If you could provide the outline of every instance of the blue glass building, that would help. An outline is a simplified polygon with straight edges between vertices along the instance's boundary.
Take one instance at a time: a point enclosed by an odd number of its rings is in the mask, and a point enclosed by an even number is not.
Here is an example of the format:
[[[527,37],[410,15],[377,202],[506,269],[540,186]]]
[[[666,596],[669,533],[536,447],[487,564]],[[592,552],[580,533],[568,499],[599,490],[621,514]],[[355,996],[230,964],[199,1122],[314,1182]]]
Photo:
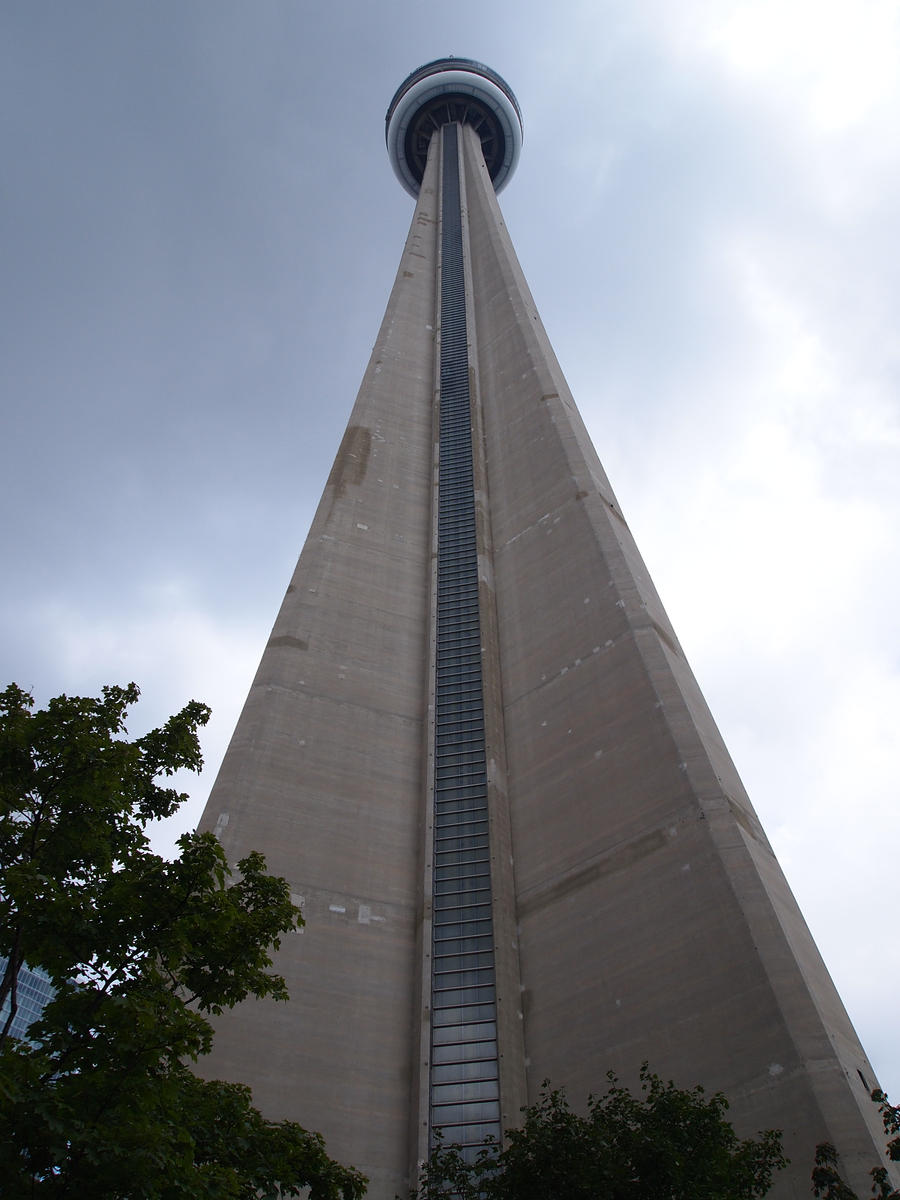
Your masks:
[[[39,1018],[47,1004],[54,995],[54,989],[47,973],[42,968],[32,968],[25,964],[20,968],[17,984],[17,1010],[9,1031],[12,1037],[18,1040],[26,1039],[30,1025]],[[0,1007],[0,1028],[4,1028],[10,1012],[10,998],[8,997]],[[0,976],[5,972],[8,960],[6,957],[0,956]]]

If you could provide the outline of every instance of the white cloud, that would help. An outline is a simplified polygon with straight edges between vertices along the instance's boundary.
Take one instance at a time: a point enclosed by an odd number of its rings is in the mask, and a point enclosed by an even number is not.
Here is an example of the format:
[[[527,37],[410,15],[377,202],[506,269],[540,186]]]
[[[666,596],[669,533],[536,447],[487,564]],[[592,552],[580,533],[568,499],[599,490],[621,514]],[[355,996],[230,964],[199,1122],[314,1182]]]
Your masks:
[[[900,10],[893,0],[690,0],[677,6],[662,2],[642,5],[643,29],[660,34],[674,53],[715,63],[742,86],[749,86],[785,102],[818,133],[837,134],[865,120],[897,95],[900,60]]]
[[[129,719],[129,736],[136,736],[161,723],[191,699],[201,700],[212,708],[211,722],[200,733],[205,765],[201,776],[180,772],[175,785],[190,794],[190,802],[154,831],[153,843],[158,852],[171,854],[176,838],[196,825],[257,665],[270,615],[242,614],[240,621],[229,621],[211,607],[199,607],[182,581],[170,581],[145,587],[141,605],[132,611],[88,611],[59,597],[34,605],[24,624],[35,629],[45,664],[36,664],[42,681],[52,674],[53,693],[98,694],[103,684],[138,682],[143,696]],[[42,705],[51,697],[40,690],[34,699]]]
[[[896,91],[898,61],[900,57],[900,11],[892,0],[742,0],[710,22],[705,39],[706,48],[717,55],[739,78],[782,88],[819,131],[835,133],[861,121]]]

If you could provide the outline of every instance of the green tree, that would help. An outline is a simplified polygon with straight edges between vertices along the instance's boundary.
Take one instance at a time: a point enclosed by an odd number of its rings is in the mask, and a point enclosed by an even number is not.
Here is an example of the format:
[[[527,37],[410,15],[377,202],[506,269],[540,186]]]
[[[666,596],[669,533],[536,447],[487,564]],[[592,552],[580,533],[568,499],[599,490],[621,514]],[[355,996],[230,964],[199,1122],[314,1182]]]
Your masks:
[[[473,1164],[466,1163],[456,1147],[439,1147],[427,1163],[419,1190],[412,1194],[422,1200],[456,1197],[467,1200],[598,1200],[645,1200],[649,1197],[664,1197],[668,1200],[749,1200],[766,1195],[775,1172],[785,1165],[779,1132],[765,1131],[757,1139],[740,1140],[725,1116],[729,1105],[721,1093],[707,1097],[700,1086],[686,1092],[650,1073],[645,1063],[641,1070],[641,1097],[635,1097],[609,1073],[610,1087],[604,1095],[589,1097],[585,1116],[572,1111],[562,1090],[552,1090],[546,1082],[539,1102],[525,1109],[523,1126],[506,1134],[506,1148],[487,1147]]]
[[[816,1147],[815,1163],[812,1173],[813,1195],[821,1200],[859,1200],[857,1193],[848,1186],[841,1176],[839,1156],[834,1146],[829,1143],[822,1143]],[[887,1095],[879,1089],[873,1089],[871,1099],[878,1105],[888,1143],[886,1149],[887,1158],[893,1162],[900,1162],[900,1107],[890,1104]],[[870,1174],[872,1178],[871,1195],[878,1200],[900,1200],[900,1191],[892,1186],[887,1168],[881,1165],[871,1169]]]
[[[16,1005],[15,983],[21,963],[42,966],[50,973],[57,993],[22,1043],[0,1030],[0,1177],[7,1200],[86,1196],[130,1200],[219,1200],[298,1195],[306,1186],[315,1200],[354,1200],[365,1193],[364,1177],[331,1161],[320,1136],[289,1122],[269,1123],[255,1110],[247,1087],[198,1079],[189,1066],[212,1047],[211,1016],[249,996],[287,1000],[285,981],[271,970],[270,951],[303,922],[283,879],[270,876],[259,853],[242,859],[233,878],[220,845],[211,834],[183,836],[177,860],[169,862],[149,850],[147,824],[172,814],[187,797],[158,780],[201,765],[197,728],[208,721],[208,708],[193,701],[160,728],[130,742],[125,735],[126,710],[139,699],[136,686],[104,688],[101,698],[56,697],[45,710],[34,711],[31,697],[13,684],[0,695],[0,953],[8,959],[0,994]]]

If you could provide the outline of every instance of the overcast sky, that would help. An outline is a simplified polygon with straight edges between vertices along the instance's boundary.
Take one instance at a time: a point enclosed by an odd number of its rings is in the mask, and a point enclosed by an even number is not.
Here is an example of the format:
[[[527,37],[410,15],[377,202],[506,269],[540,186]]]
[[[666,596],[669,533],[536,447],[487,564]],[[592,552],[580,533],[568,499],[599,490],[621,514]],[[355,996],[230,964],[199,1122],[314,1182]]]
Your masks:
[[[524,155],[500,202],[547,328],[645,558],[762,819],[885,1088],[900,1097],[900,946],[894,913],[900,828],[900,634],[897,615],[900,511],[900,239],[900,10],[895,0],[458,0],[442,7],[397,0],[369,3],[7,0],[0,9],[0,128],[2,132],[0,319],[4,587],[0,601],[2,675],[34,690],[37,701],[135,679],[144,692],[130,729],[137,734],[196,696],[215,709],[204,739],[207,767],[180,828],[196,821],[249,684],[327,475],[378,328],[413,209],[384,153],[383,114],[398,82],[420,63],[451,53],[488,62],[514,87],[525,117]]]

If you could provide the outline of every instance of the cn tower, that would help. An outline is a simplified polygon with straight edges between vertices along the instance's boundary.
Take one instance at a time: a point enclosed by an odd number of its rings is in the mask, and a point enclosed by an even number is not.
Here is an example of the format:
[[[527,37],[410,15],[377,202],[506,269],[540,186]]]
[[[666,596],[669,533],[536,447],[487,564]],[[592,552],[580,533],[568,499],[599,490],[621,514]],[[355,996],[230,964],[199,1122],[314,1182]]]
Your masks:
[[[290,1003],[248,1002],[220,1018],[208,1073],[249,1083],[261,1110],[323,1132],[331,1155],[366,1172],[374,1200],[405,1194],[437,1134],[474,1154],[488,1136],[501,1139],[548,1078],[576,1103],[604,1087],[608,1069],[630,1084],[644,1059],[664,1078],[726,1092],[739,1134],[780,1127],[791,1163],[771,1195],[807,1197],[814,1146],[825,1140],[837,1145],[854,1185],[868,1192],[868,1169],[883,1159],[879,1122],[868,1093],[877,1082],[689,667],[560,370],[512,247],[495,195],[511,180],[522,148],[523,120],[514,92],[494,70],[468,59],[447,57],[413,71],[393,96],[386,117],[387,155],[416,208],[380,331],[327,484],[200,826],[217,832],[232,862],[255,848],[288,880],[307,925],[283,944],[276,963],[292,993]]]

